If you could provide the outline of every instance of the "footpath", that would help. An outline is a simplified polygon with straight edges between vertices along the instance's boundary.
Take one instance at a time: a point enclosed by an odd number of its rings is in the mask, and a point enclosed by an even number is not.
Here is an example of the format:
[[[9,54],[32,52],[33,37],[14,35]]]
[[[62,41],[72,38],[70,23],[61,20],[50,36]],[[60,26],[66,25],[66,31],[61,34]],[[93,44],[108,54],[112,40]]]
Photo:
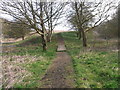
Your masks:
[[[47,71],[45,75],[42,79],[41,81],[43,85],[42,86],[41,88],[75,88],[74,72],[72,64],[72,62],[71,58],[66,51],[66,47],[65,46],[63,36],[62,38],[61,34],[58,34],[58,38],[57,36],[58,41],[58,45],[57,52],[56,51],[57,56],[53,61],[53,62]]]

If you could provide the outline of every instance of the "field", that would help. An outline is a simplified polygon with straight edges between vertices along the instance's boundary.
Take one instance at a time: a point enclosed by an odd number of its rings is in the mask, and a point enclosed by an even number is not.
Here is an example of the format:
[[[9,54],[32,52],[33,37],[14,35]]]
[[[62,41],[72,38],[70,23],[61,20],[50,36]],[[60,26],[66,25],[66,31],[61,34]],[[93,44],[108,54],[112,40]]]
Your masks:
[[[87,32],[88,40],[87,38],[88,45],[85,49],[82,45],[82,41],[77,39],[76,34],[75,32],[63,32],[62,35],[64,37],[65,45],[66,45],[68,54],[71,56],[73,64],[73,68],[75,73],[75,82],[77,88],[117,88],[118,86],[118,81],[119,77],[118,72],[118,60],[117,41],[115,40],[105,40],[98,38],[94,37],[92,32],[88,33]],[[52,63],[52,62],[56,56],[56,51],[57,45],[56,34],[54,34],[53,38],[51,43],[48,43],[48,48],[47,52],[43,52],[42,49],[41,43],[41,39],[39,36],[35,36],[29,37],[23,41],[19,41],[15,43],[9,44],[3,44],[3,51],[2,55],[3,61],[3,87],[28,88],[37,88],[41,87],[42,83],[40,82],[46,71]]]
[[[87,36],[89,37],[88,40],[88,46],[87,48],[83,48],[82,46],[82,42],[76,38],[76,36],[75,32],[70,32],[68,33],[62,33],[62,34],[64,37],[68,53],[70,54],[73,60],[73,66],[75,71],[76,77],[76,82],[77,88],[117,88],[118,86],[118,78],[119,80],[118,71],[118,52],[116,51],[117,47],[117,42],[115,41],[110,41],[112,40],[107,41],[100,39],[98,40],[97,38],[96,41],[92,35],[92,32],[88,33]]]
[[[2,56],[3,60],[3,78],[3,87],[8,87],[8,88],[12,86],[16,88],[27,88],[40,87],[41,83],[40,84],[40,79],[42,78],[50,64],[52,63],[53,57],[54,59],[56,55],[55,50],[56,52],[56,36],[53,37],[52,43],[48,43],[48,50],[47,52],[43,52],[42,50],[41,43],[41,38],[38,36],[32,36],[23,41],[15,42],[17,43],[7,44],[3,45],[3,52]],[[9,46],[10,47],[6,47],[8,44]],[[16,45],[15,47],[13,46]],[[5,48],[4,47],[5,45]]]

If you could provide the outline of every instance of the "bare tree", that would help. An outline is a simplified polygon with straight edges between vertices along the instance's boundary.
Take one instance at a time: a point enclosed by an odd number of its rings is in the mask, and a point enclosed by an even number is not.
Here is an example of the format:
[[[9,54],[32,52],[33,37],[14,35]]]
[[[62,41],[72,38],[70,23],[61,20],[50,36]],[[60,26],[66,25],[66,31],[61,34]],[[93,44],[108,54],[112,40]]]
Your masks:
[[[112,2],[106,3],[108,2],[105,2],[102,0],[95,2],[89,2],[85,0],[79,0],[77,3],[76,1],[71,3],[72,11],[71,11],[75,17],[76,18],[75,20],[77,21],[74,21],[78,30],[79,36],[83,35],[82,36],[83,40],[83,46],[86,47],[87,45],[87,40],[85,31],[86,32],[87,32],[98,26],[108,19],[110,15],[109,14],[108,12],[113,8],[115,8],[113,4],[112,6]]]
[[[113,14],[113,15],[111,19],[112,20],[109,20],[103,23],[99,26],[96,28],[97,33],[99,33],[99,36],[102,38],[107,40],[108,39],[115,38],[119,38],[118,33],[118,8],[115,14]]]
[[[52,34],[55,27],[56,26],[59,24],[58,21],[62,16],[63,14],[64,16],[64,9],[66,5],[66,3],[51,2],[50,2],[46,2],[45,5],[44,9],[46,17],[47,17],[47,25],[46,23],[47,31],[47,41],[50,42],[51,42]]]
[[[5,12],[5,14],[11,15],[11,16],[25,24],[34,29],[42,38],[42,43],[43,51],[46,51],[47,47],[47,38],[46,40],[47,33],[46,24],[48,21],[52,22],[54,21],[51,21],[51,17],[53,20],[58,19],[57,17],[59,17],[60,13],[58,16],[58,13],[62,10],[61,7],[62,9],[61,5],[59,8],[56,8],[52,9],[56,11],[54,12],[53,13],[51,8],[51,10],[49,10],[51,14],[50,17],[49,14],[47,15],[46,12],[46,8],[50,8],[52,6],[50,5],[46,5],[49,4],[45,2],[41,2],[38,0],[33,1],[33,0],[8,0],[10,1],[6,0],[2,0],[1,3],[0,9]],[[22,20],[22,18],[25,18],[25,21]],[[54,24],[51,24],[51,28],[53,25]],[[56,17],[56,18],[52,18],[54,17]],[[53,28],[50,29],[53,30]],[[49,19],[48,17],[48,16],[49,16]]]

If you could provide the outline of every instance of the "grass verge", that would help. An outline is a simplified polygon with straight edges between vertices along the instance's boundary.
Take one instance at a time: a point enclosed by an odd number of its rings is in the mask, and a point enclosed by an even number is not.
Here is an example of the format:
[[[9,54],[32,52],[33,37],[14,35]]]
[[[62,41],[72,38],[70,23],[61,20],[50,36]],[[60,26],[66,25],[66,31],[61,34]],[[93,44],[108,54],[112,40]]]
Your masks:
[[[109,47],[113,46],[115,43],[110,42],[109,44],[103,40],[102,41],[94,40],[94,38],[91,33],[88,34],[89,38],[88,39],[88,47],[83,49],[81,40],[78,40],[76,36],[75,32],[67,32],[62,34],[65,40],[65,42],[67,49],[68,52],[71,56],[73,60],[73,66],[75,71],[76,77],[76,84],[77,88],[118,88],[118,81],[119,77],[118,72],[118,52],[113,52]]]

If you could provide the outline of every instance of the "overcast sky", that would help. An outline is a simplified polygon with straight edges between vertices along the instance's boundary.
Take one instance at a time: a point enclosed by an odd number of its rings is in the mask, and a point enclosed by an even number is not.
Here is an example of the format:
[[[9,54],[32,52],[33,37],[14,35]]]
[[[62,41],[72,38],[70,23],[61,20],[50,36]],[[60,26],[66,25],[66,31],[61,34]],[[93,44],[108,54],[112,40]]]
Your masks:
[[[56,26],[55,30],[69,30],[70,29],[68,24],[67,23],[66,17],[65,16],[59,20],[61,23],[60,25]],[[14,19],[10,16],[5,14],[1,14],[1,10],[0,12],[0,18],[4,18],[8,20],[12,20]],[[104,0],[106,2],[111,2],[112,1],[114,5],[115,4],[117,6],[119,1],[120,1],[120,0]],[[98,1],[100,0],[86,0],[90,2]],[[69,0],[55,0],[57,1],[64,2]],[[114,11],[115,13],[115,10],[111,10],[111,14],[110,12],[111,15]],[[69,9],[69,7],[66,7],[66,9]],[[70,0],[73,1],[75,0]],[[51,1],[53,0],[49,0]],[[78,1],[80,0],[76,0]],[[33,0],[33,1],[34,1],[35,0]]]

